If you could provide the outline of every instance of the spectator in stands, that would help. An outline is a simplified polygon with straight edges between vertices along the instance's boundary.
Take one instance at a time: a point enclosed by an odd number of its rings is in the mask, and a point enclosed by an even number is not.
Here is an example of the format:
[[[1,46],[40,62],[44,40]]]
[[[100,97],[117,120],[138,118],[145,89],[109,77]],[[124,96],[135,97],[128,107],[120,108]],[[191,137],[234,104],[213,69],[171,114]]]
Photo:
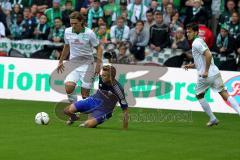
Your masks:
[[[34,38],[34,30],[36,26],[37,22],[36,23],[36,18],[31,16],[30,8],[26,7],[25,9],[24,7],[24,13],[23,11],[24,19],[21,25],[23,30],[22,34],[22,38],[25,39],[30,39]]]
[[[235,48],[235,42],[234,38],[229,35],[229,28],[226,24],[222,24],[221,27],[220,32],[217,37],[216,39],[215,48],[214,46],[214,51],[220,54],[225,56],[229,55],[229,54],[234,52]]]
[[[77,0],[76,2],[76,6],[75,11],[81,11],[79,12],[83,15],[87,15],[88,10],[91,6],[93,4],[90,4],[94,1],[92,0]]]
[[[52,0],[32,0],[32,4],[29,6],[36,5],[37,7],[38,12],[43,13],[45,12],[45,10],[52,7]],[[28,1],[31,2],[31,0]]]
[[[11,35],[10,37],[15,40],[17,40],[22,39],[22,35],[23,29],[22,25],[21,25],[23,20],[23,16],[22,14],[18,14],[17,16],[17,20],[15,22],[10,25],[10,29]]]
[[[0,3],[3,12],[7,15],[9,15],[12,9],[12,6],[10,1],[8,0],[2,0],[1,5]]]
[[[43,40],[47,40],[48,38],[48,36],[50,32],[50,28],[47,23],[47,19],[46,15],[42,14],[44,15],[41,15],[39,22],[37,25],[37,27],[36,27],[34,32],[35,38],[36,39]]]
[[[210,26],[212,30],[214,35],[216,35],[217,31],[218,21],[220,15],[223,10],[224,12],[224,8],[225,2],[221,0],[213,0],[211,5],[212,15]]]
[[[190,49],[188,41],[185,36],[184,31],[185,30],[181,27],[177,28],[175,36],[172,41],[172,43],[171,48],[174,49],[182,49],[184,51],[188,51]]]
[[[238,34],[236,41],[236,54],[239,56],[240,56],[240,34]],[[240,58],[240,57],[239,57],[239,58]]]
[[[149,10],[152,10],[154,12],[158,10],[160,11],[160,7],[158,1],[156,0],[152,0],[151,3],[150,8],[149,6]]]
[[[22,9],[19,4],[14,4],[13,9],[11,12],[11,17],[10,15],[11,19],[11,24],[14,23],[16,23],[18,14],[23,14],[22,11]]]
[[[200,17],[199,20],[199,35],[198,33],[199,37],[200,37],[205,41],[208,46],[209,49],[211,50],[214,44],[214,37],[213,33],[206,25],[207,21],[206,23],[206,18]]]
[[[103,17],[103,11],[100,5],[100,4],[99,0],[94,0],[93,7],[90,8],[88,14],[88,28],[95,28],[97,25],[98,19],[101,17]]]
[[[122,64],[130,64],[134,63],[134,58],[132,54],[128,54],[127,51],[127,47],[125,43],[121,43],[119,46],[118,51],[119,49],[119,54],[117,56],[117,63]]]
[[[110,35],[108,31],[107,33],[107,27],[105,23],[100,25],[98,30],[94,32],[96,33],[96,35],[100,42],[100,43],[104,45],[110,42]]]
[[[60,17],[56,17],[54,21],[54,27],[51,31],[50,35],[49,36],[49,40],[56,43],[63,42],[64,40],[64,32],[65,28],[62,23],[62,21]]]
[[[172,16],[175,12],[175,10],[173,4],[169,3],[168,5],[167,3],[166,9],[166,13],[165,11],[163,15],[164,19],[164,23],[169,26],[171,22],[171,18]]]
[[[163,13],[163,16],[167,11],[167,5],[169,4],[169,0],[162,0],[162,1],[157,8],[157,10]]]
[[[65,4],[65,8],[62,12],[62,21],[65,27],[70,27],[70,17],[69,19],[70,14],[74,11],[73,7],[72,2],[71,0],[67,0]]]
[[[240,34],[240,26],[239,13],[237,12],[233,12],[231,18],[230,17],[230,22],[227,23],[227,24],[229,28],[229,33],[233,38],[237,39],[238,34]]]
[[[142,0],[134,0],[134,3],[130,3],[127,7],[128,13],[128,18],[135,26],[135,23],[139,20],[147,21],[146,20],[146,13],[148,9],[142,2]]]
[[[121,15],[121,10],[120,5],[115,3],[115,0],[108,0],[109,3],[103,7],[104,11],[104,13],[106,20],[108,26],[110,27],[117,19],[117,17]]]
[[[47,17],[48,21],[48,25],[51,27],[55,26],[54,25],[55,18],[58,17],[62,18],[62,12],[60,8],[60,0],[53,0],[52,5],[53,3],[53,7],[52,8],[48,8],[47,11],[46,9],[44,13]]]
[[[130,42],[131,44],[129,50],[130,48],[130,51],[134,56],[136,60],[140,61],[145,59],[145,46],[147,46],[149,39],[149,31],[147,31],[144,27],[144,22],[140,20],[138,20],[136,24],[136,27],[131,29],[130,32]]]
[[[33,4],[31,7],[31,16],[37,18],[38,10],[37,5]],[[40,18],[40,17],[39,16],[39,18]]]
[[[126,11],[122,11],[121,16],[124,20],[124,24],[128,26],[129,28],[133,28],[134,27],[131,21],[131,20],[128,19],[128,12]]]
[[[220,15],[219,20],[219,24],[218,28],[219,27],[223,24],[230,22],[230,19],[232,14],[235,10],[236,5],[234,1],[235,0],[228,0],[226,4],[226,10]]]
[[[173,39],[175,36],[175,34],[177,30],[177,28],[182,27],[183,27],[183,23],[180,21],[179,16],[179,12],[175,11],[175,12],[171,17],[171,23],[169,24],[170,34],[170,39]]]
[[[202,18],[208,19],[208,14],[207,12],[202,5],[203,5],[203,1],[201,0],[193,0],[193,7],[188,7],[186,11],[186,17],[184,21],[184,26],[185,26],[190,23],[198,23],[199,19],[199,18],[204,17]]]
[[[4,24],[0,21],[0,38],[2,38],[6,36],[5,29],[5,28]]]
[[[95,31],[93,32],[97,32],[99,29],[101,25],[106,25],[106,21],[105,23],[104,17],[101,17],[98,19],[97,26],[91,30]]]
[[[130,30],[128,26],[124,24],[124,18],[120,16],[117,19],[117,24],[111,27],[110,32],[111,42],[116,43],[114,44],[119,44],[120,42],[124,42],[128,40],[129,38],[129,32]]]
[[[167,25],[163,23],[163,16],[161,12],[157,11],[156,11],[154,15],[155,23],[150,29],[150,34],[149,45],[150,49],[154,52],[159,52],[164,48],[168,47],[170,45],[170,41],[169,37],[170,37],[169,29]]]
[[[146,16],[147,20],[144,25],[145,29],[149,32],[150,31],[150,27],[155,24],[153,13],[152,9],[151,9],[146,12]]]

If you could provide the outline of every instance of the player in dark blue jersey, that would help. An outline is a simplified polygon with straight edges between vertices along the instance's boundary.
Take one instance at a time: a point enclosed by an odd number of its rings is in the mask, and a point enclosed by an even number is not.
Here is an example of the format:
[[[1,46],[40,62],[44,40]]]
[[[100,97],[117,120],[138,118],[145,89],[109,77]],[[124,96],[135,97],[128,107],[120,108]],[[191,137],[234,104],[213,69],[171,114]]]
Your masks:
[[[109,65],[105,65],[102,69],[102,72],[99,78],[99,88],[96,92],[96,93],[83,100],[81,100],[77,102],[70,105],[64,109],[64,113],[70,117],[67,123],[69,125],[80,118],[74,113],[78,112],[92,115],[81,125],[88,128],[92,128],[95,127],[111,117],[112,117],[112,113],[118,101],[123,111],[123,128],[126,129],[128,128],[128,106],[127,102],[125,98],[124,90],[120,84],[115,78],[116,74],[116,70],[113,66]]]

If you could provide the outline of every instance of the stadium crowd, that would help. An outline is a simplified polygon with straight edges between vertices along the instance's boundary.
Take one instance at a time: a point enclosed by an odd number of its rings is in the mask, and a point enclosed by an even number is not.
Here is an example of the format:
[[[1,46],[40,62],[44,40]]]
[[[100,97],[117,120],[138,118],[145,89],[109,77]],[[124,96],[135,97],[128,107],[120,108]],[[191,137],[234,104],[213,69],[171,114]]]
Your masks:
[[[161,53],[165,48],[178,49],[182,50],[182,55],[173,57],[167,61],[166,66],[172,66],[179,67],[186,61],[191,61],[191,43],[186,39],[185,28],[188,23],[193,22],[199,24],[199,36],[205,40],[209,48],[218,56],[225,57],[225,60],[220,65],[220,69],[231,70],[235,70],[239,69],[240,42],[240,0],[0,0],[0,38],[5,37],[15,40],[28,39],[49,40],[55,43],[64,42],[64,34],[65,28],[70,26],[69,15],[74,11],[80,11],[86,18],[86,26],[94,31],[101,43],[105,45],[112,44],[119,50],[116,55],[109,54],[108,58],[117,63],[135,63],[144,60],[147,54],[152,53]]]

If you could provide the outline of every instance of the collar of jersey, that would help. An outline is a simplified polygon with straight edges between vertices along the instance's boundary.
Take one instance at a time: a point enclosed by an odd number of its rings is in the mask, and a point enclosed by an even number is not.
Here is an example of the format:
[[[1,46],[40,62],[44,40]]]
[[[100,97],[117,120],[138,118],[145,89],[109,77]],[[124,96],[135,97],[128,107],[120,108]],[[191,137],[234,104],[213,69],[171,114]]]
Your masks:
[[[75,32],[72,28],[72,32],[76,34],[84,33],[85,31],[85,26],[84,29],[83,27],[79,33]]]

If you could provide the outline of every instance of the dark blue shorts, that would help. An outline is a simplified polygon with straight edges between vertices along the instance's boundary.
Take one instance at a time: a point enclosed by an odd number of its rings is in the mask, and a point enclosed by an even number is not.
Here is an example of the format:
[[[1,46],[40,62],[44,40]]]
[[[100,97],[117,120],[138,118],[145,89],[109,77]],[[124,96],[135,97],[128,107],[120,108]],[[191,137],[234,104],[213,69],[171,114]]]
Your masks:
[[[81,100],[75,103],[74,104],[78,112],[84,113],[88,114],[91,113],[91,116],[97,120],[98,124],[104,123],[103,122],[111,117],[112,117],[112,111],[108,111],[104,109],[103,110],[102,103],[103,103],[102,100],[91,97],[88,97],[88,98]]]

